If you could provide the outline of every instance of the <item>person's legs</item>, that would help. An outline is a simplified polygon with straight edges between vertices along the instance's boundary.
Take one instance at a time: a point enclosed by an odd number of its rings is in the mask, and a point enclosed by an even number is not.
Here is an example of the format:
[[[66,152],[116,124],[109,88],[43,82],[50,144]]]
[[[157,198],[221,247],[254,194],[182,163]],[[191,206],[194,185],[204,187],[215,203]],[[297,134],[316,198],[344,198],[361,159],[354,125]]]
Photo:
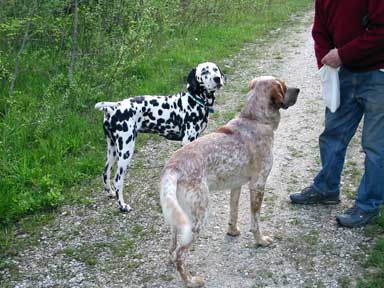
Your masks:
[[[363,216],[358,217],[352,213],[345,212],[337,217],[338,222],[342,225],[353,227],[361,226],[366,224],[375,216],[379,214],[380,205],[384,203],[384,72],[378,71],[373,71],[359,74],[359,81],[360,85],[359,94],[364,106],[364,123],[362,137],[362,144],[365,155],[365,171],[359,186],[355,205]]]
[[[356,89],[353,84],[354,80],[353,73],[341,87],[341,104],[338,110],[334,113],[332,113],[327,109],[326,113],[325,128],[319,139],[320,152],[322,168],[315,178],[313,185],[315,189],[325,195],[338,195],[339,191],[340,179],[344,163],[347,146],[355,133],[363,114],[363,110],[362,107],[356,98]]]
[[[339,194],[340,177],[343,167],[347,147],[351,139],[355,133],[363,114],[363,107],[357,97],[357,75],[342,68],[339,74],[340,78],[340,106],[335,113],[331,113],[327,108],[325,118],[325,128],[319,138],[319,142],[322,168],[315,178],[312,186],[303,190],[303,192],[289,195],[293,203],[306,204],[322,203],[327,204],[334,204],[339,202],[338,198]]]
[[[365,109],[364,120],[364,124],[362,138],[362,143],[363,149],[366,155],[365,160],[365,172],[359,187],[356,202],[357,206],[367,212],[375,211],[379,209],[380,205],[384,203],[384,72],[379,71],[368,73],[372,82],[367,84],[367,88],[364,92],[364,105]]]

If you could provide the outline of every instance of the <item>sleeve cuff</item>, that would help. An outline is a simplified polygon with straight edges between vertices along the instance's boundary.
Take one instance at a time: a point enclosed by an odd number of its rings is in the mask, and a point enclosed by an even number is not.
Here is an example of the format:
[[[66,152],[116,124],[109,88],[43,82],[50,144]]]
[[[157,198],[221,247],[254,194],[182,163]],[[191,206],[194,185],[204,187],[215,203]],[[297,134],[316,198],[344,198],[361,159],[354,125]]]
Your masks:
[[[354,55],[353,51],[350,50],[352,49],[348,49],[345,47],[341,47],[343,48],[338,48],[338,54],[342,63],[342,64],[347,65],[353,62],[354,60],[353,55]]]

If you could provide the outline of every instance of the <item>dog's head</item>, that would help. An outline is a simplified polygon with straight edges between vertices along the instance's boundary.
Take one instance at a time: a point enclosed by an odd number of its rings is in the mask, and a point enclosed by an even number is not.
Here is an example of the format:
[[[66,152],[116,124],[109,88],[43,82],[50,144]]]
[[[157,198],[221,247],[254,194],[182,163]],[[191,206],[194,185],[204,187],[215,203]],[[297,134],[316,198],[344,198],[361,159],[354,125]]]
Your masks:
[[[242,112],[242,116],[247,118],[254,119],[264,120],[268,122],[270,118],[275,119],[274,115],[279,116],[278,112],[280,108],[286,109],[295,104],[300,90],[296,88],[287,87],[285,83],[281,80],[277,79],[272,76],[262,76],[254,79],[249,82],[248,102]]]
[[[208,95],[220,89],[224,85],[226,81],[226,77],[215,63],[210,62],[206,62],[198,65],[196,68],[192,69],[188,76],[187,83],[188,83],[187,88],[189,92],[195,95]]]
[[[248,95],[248,99],[252,98],[258,98],[259,102],[270,104],[267,106],[273,106],[276,110],[281,108],[286,109],[296,103],[298,95],[300,90],[297,88],[287,87],[284,81],[277,79],[272,76],[263,76],[252,79],[249,83],[248,87],[250,91]]]

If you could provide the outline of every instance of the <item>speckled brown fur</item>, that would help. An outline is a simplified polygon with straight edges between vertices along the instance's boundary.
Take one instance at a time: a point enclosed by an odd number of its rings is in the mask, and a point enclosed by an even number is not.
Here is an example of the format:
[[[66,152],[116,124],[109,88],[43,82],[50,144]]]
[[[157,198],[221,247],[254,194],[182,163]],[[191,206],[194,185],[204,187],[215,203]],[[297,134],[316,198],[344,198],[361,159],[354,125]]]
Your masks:
[[[274,130],[278,127],[280,119],[280,108],[287,108],[295,103],[299,90],[295,88],[287,88],[283,82],[270,76],[254,78],[249,84],[248,101],[240,115],[213,133],[204,136],[176,151],[171,157],[165,167],[162,178],[160,195],[162,208],[165,219],[172,227],[171,255],[176,254],[176,267],[186,287],[200,287],[204,285],[203,278],[198,276],[191,277],[184,267],[184,255],[202,227],[207,213],[210,191],[231,189],[230,206],[230,218],[227,233],[233,236],[239,235],[240,231],[237,226],[237,216],[239,197],[242,185],[248,183],[250,192],[251,212],[251,228],[257,245],[267,246],[272,243],[272,239],[262,234],[259,226],[260,210],[264,193],[264,187],[272,165],[272,150]],[[176,242],[176,233],[180,233],[179,246]]]

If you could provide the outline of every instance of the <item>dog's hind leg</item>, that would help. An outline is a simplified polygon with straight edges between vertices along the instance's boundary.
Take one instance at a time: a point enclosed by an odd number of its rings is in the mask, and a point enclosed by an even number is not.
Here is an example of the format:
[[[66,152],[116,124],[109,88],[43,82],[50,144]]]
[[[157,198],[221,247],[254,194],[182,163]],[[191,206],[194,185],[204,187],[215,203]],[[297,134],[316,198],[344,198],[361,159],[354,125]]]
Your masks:
[[[107,153],[107,160],[105,164],[103,175],[104,189],[108,197],[112,198],[116,196],[115,187],[112,188],[110,184],[110,177],[112,169],[113,166],[116,161],[117,157],[116,152],[116,148],[114,143],[113,140],[108,137],[107,138],[107,146],[108,144]]]
[[[272,238],[263,235],[261,231],[259,222],[260,220],[260,212],[264,194],[264,188],[266,179],[262,179],[262,181],[254,182],[251,181],[249,185],[251,205],[251,232],[253,233],[257,245],[266,246],[270,245],[273,241]]]
[[[237,226],[238,212],[239,198],[241,190],[241,186],[239,187],[231,190],[230,197],[230,218],[228,223],[228,227],[227,234],[231,236],[236,236],[240,235],[240,231]]]
[[[192,237],[181,237],[181,239],[189,239],[180,241],[180,245],[176,251],[176,267],[186,286],[189,287],[203,287],[205,282],[202,276],[191,276],[185,269],[183,263],[183,254],[187,251],[190,246],[196,239],[201,228],[204,223],[207,216],[208,211],[209,191],[206,181],[202,181],[200,184],[193,187],[186,188],[183,190],[188,191],[186,196],[182,197],[187,200],[189,203],[191,209],[192,223],[190,232],[187,233],[183,230],[184,234],[188,234]],[[186,197],[190,193],[191,195],[190,197]]]
[[[189,237],[189,242],[181,244],[176,250],[176,268],[182,279],[186,287],[200,287],[204,286],[204,279],[200,276],[191,276],[184,266],[185,259],[185,255],[188,250],[188,249],[193,242],[196,237],[196,235],[191,236],[193,237]],[[191,233],[193,233],[192,230]]]
[[[173,251],[176,243],[176,230],[180,235],[179,243],[175,251],[176,255],[175,262],[177,270],[184,283],[187,287],[201,287],[205,284],[202,277],[196,276],[192,277],[186,270],[184,266],[184,258],[186,253],[196,237],[205,218],[208,204],[208,187],[206,183],[184,183],[184,187],[179,181],[178,176],[178,172],[171,169],[166,168],[163,174],[160,187],[160,202],[165,220],[170,224],[172,228],[171,251]]]
[[[170,263],[174,263],[175,261],[175,257],[174,253],[177,247],[177,228],[174,226],[172,226],[171,229],[171,234],[169,254],[169,261]]]
[[[131,206],[124,202],[123,191],[124,177],[126,173],[131,159],[133,155],[134,147],[135,143],[135,139],[130,139],[126,140],[122,137],[119,137],[117,143],[118,141],[117,153],[118,151],[118,160],[116,173],[115,178],[115,185],[117,197],[119,208],[121,212],[128,212],[132,210]],[[126,141],[126,145],[122,145],[123,141]]]

